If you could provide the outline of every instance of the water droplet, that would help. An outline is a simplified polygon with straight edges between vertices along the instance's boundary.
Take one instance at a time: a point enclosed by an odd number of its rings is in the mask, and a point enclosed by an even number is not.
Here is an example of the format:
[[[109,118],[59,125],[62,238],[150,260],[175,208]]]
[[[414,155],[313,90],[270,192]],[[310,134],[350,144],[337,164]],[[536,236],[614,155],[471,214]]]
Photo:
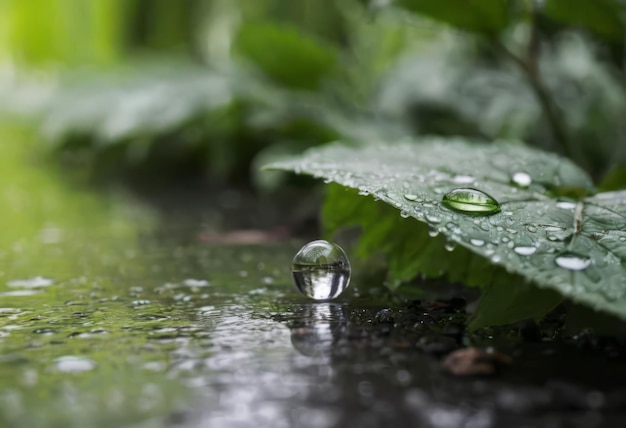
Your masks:
[[[433,223],[439,223],[441,220],[442,219],[437,216],[432,214],[426,214],[425,218],[428,222]]]
[[[499,263],[501,260],[501,256],[499,254],[495,254],[491,257],[491,261],[494,263]]]
[[[500,205],[494,198],[486,193],[476,189],[468,188],[460,188],[451,191],[445,195],[442,200],[442,204],[448,208],[465,214],[478,216],[494,214],[500,211]]]
[[[294,257],[292,265],[292,276],[298,290],[305,295],[315,300],[327,300],[336,298],[348,287],[350,278],[350,264],[346,255],[342,248],[335,244],[322,240],[315,240],[302,247]]]
[[[446,250],[451,252],[452,251],[456,248],[456,242],[452,240],[446,240],[444,247]]]
[[[591,259],[589,257],[572,252],[567,251],[560,254],[555,258],[555,263],[560,267],[565,269],[578,271],[586,269],[591,263]]]
[[[428,232],[429,236],[434,238],[434,237],[438,236],[439,232],[437,228],[435,227],[429,226],[428,228]]]
[[[409,212],[405,210],[401,210],[400,215],[403,218],[408,218],[409,216]]]
[[[560,201],[556,203],[557,208],[566,209],[572,210],[576,208],[576,203],[569,201]]]
[[[474,182],[475,180],[476,179],[472,176],[468,175],[457,175],[452,178],[452,182],[459,184],[470,184]]]
[[[485,243],[485,241],[480,239],[472,238],[471,240],[470,238],[470,243],[475,246],[478,247],[480,247],[484,245]]]
[[[520,187],[528,187],[532,183],[532,179],[530,175],[528,173],[524,172],[517,172],[512,175],[511,180],[513,183]]]
[[[55,359],[55,370],[60,372],[67,373],[78,373],[92,370],[96,367],[96,363],[92,360],[85,357],[79,356],[65,356]]]
[[[538,230],[536,226],[532,225],[528,225],[527,228],[528,231],[532,233],[538,232],[536,231]]]
[[[533,246],[518,246],[514,248],[515,252],[520,255],[526,256],[534,254],[537,250],[537,248]]]
[[[414,194],[404,194],[404,198],[410,201],[416,201],[418,198],[418,196]]]

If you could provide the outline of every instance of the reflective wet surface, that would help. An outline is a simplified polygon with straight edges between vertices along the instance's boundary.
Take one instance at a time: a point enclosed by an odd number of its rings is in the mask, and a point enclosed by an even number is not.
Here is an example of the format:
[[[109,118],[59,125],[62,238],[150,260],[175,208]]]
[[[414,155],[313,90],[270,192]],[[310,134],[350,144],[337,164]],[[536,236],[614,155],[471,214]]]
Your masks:
[[[12,174],[12,180],[1,183],[3,229],[0,240],[0,426],[23,427],[367,427],[388,426],[461,427],[569,427],[619,426],[626,416],[626,372],[621,351],[610,344],[590,344],[591,350],[541,337],[523,343],[517,337],[494,339],[489,331],[471,336],[463,329],[464,305],[455,300],[401,304],[379,295],[359,297],[363,275],[334,302],[313,302],[296,292],[291,280],[291,260],[304,241],[267,230],[222,230],[214,227],[217,207],[211,197],[194,220],[162,214],[118,193],[97,196],[59,180],[54,171],[43,171],[36,164]],[[467,345],[496,348],[512,357],[512,365],[498,368],[492,377],[455,378],[442,368],[441,357]],[[0,163],[5,172],[11,166],[4,157]]]

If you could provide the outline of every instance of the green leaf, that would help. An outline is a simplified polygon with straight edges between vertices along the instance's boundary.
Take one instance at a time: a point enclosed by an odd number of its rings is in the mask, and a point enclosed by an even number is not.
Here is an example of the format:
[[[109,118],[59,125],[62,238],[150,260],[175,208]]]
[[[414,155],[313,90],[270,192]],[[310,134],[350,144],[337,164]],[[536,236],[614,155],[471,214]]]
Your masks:
[[[494,33],[499,31],[506,27],[508,23],[508,9],[506,0],[400,0],[395,4],[412,12],[417,13],[462,29],[478,33]]]
[[[322,79],[334,68],[336,57],[336,52],[332,46],[304,33],[297,28],[283,24],[253,23],[255,24],[244,24],[239,32],[236,45],[238,51],[258,66],[264,73],[277,82],[293,88],[301,89],[314,90],[318,88]]]
[[[400,211],[403,216],[412,217],[427,225],[430,229],[493,265],[532,282],[541,289],[551,290],[585,305],[626,318],[626,269],[623,262],[626,258],[626,191],[605,193],[584,197],[594,191],[591,181],[584,172],[566,159],[511,143],[485,145],[453,140],[425,139],[416,144],[402,143],[392,145],[355,148],[336,145],[308,151],[301,158],[274,164],[269,167],[308,174],[358,190],[363,194],[370,194]],[[491,215],[475,216],[451,210],[440,204],[444,195],[457,188],[475,188],[492,196],[500,203],[500,212]],[[393,269],[400,271],[408,266],[417,274],[442,263],[431,250],[420,250],[421,240],[406,232],[409,241]],[[377,239],[365,234],[363,239],[378,244],[388,239],[394,251],[400,253],[397,241],[402,242],[402,237],[390,236],[397,230],[389,213],[378,215]],[[455,255],[453,263],[459,265],[446,271],[449,276],[463,280],[464,276],[475,282],[484,269],[484,265],[470,271],[471,262],[458,263]],[[484,275],[483,288],[493,284],[493,276]],[[581,195],[576,201],[554,195]],[[342,222],[336,218],[330,229]],[[367,215],[371,224],[374,217],[371,213]],[[438,257],[445,259],[445,251]],[[344,214],[350,213],[344,206]]]
[[[607,39],[617,41],[623,41],[624,35],[624,25],[622,21],[623,14],[626,10],[624,4],[617,0],[547,0],[545,6],[544,13],[550,18],[565,24],[584,27]]]

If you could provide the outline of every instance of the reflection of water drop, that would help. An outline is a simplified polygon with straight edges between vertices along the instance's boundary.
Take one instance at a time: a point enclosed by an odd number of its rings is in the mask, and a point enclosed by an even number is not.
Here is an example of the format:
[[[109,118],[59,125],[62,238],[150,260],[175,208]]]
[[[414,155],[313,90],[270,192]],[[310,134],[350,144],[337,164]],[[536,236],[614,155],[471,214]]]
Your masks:
[[[534,254],[537,250],[537,248],[533,246],[517,246],[513,248],[515,249],[514,250],[517,254],[525,256]]]
[[[555,263],[560,267],[565,269],[578,271],[586,269],[591,263],[591,259],[589,257],[572,252],[565,252],[558,255],[555,259]]]
[[[404,194],[404,198],[410,201],[416,201],[418,198],[418,196],[414,194]]]
[[[494,214],[500,211],[500,204],[491,196],[486,193],[476,189],[468,188],[460,188],[451,191],[445,195],[442,200],[442,204],[448,208],[458,212],[470,215],[487,215]]]
[[[532,178],[528,173],[522,172],[517,172],[512,175],[511,180],[513,183],[520,187],[529,187],[532,182]]]
[[[302,247],[294,257],[292,265],[292,275],[297,289],[306,296],[316,300],[326,300],[336,298],[348,287],[350,278],[350,264],[344,251],[338,245],[322,240],[315,240]]]

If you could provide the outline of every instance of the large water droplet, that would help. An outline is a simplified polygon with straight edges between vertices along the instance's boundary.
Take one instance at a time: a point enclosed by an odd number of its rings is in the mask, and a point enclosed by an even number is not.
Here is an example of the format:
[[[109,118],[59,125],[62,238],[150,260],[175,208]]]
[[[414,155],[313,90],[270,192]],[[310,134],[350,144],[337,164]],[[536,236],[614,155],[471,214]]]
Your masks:
[[[520,255],[526,256],[534,254],[537,250],[537,248],[533,246],[516,246],[514,249],[515,252]]]
[[[452,191],[443,196],[442,204],[448,208],[465,214],[478,216],[494,214],[500,211],[500,204],[491,196],[486,193],[476,189],[470,188],[459,188]]]
[[[517,172],[512,175],[511,180],[513,183],[520,187],[528,187],[532,183],[532,179],[530,175],[528,173],[524,172]]]
[[[591,259],[589,257],[572,252],[564,252],[555,257],[555,263],[560,267],[565,269],[578,271],[586,269],[591,263]]]
[[[315,300],[327,300],[336,298],[348,287],[350,278],[350,264],[346,255],[342,248],[337,245],[324,240],[315,240],[302,247],[294,257],[292,265],[292,275],[297,289],[305,295]]]

